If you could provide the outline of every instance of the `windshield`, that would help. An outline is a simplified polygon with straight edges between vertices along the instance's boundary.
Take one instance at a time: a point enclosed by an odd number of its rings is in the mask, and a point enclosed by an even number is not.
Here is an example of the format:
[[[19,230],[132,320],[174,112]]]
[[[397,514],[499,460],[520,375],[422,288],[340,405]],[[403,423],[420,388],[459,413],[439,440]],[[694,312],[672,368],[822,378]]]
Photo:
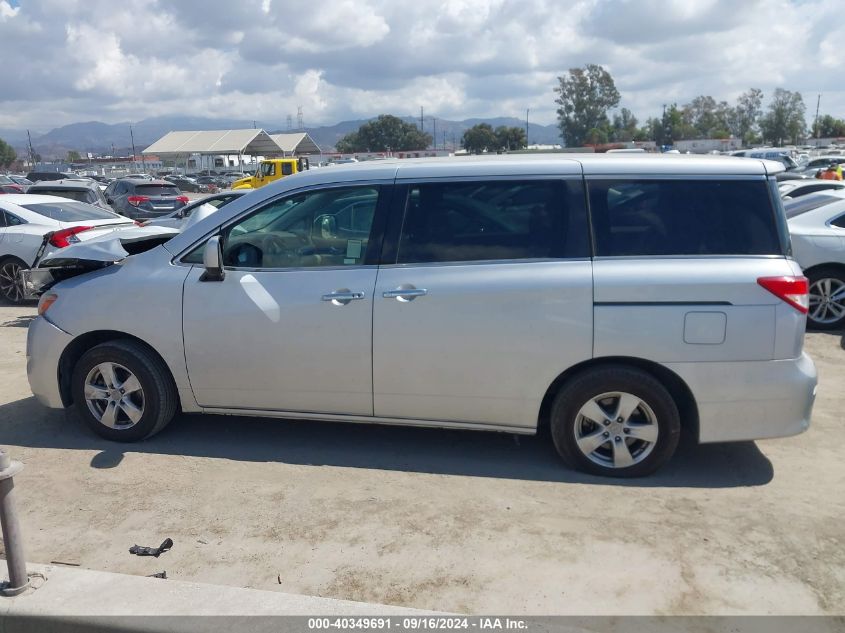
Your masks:
[[[76,201],[70,200],[66,202],[57,202],[41,203],[20,205],[21,207],[30,211],[57,221],[64,222],[73,222],[90,220],[126,219],[116,214],[94,206]]]

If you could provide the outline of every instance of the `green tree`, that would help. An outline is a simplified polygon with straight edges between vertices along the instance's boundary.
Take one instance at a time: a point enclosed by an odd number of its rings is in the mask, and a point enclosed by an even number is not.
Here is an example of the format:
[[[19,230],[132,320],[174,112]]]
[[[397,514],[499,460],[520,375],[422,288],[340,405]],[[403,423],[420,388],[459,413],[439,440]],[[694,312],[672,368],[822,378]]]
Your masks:
[[[780,88],[776,88],[767,112],[760,121],[760,127],[764,140],[776,146],[781,146],[786,140],[796,144],[803,135],[806,127],[804,115],[806,109],[800,93],[787,90]]]
[[[7,143],[2,139],[0,139],[0,167],[7,168],[16,161],[17,157],[15,150]]]
[[[509,150],[522,149],[526,147],[527,143],[525,129],[521,127],[515,126],[510,127],[506,126],[500,126],[495,129],[496,145],[496,149]]]
[[[628,142],[634,140],[639,131],[637,127],[638,121],[636,117],[626,108],[622,108],[620,113],[613,116],[613,121],[608,136],[609,140],[619,142]]]
[[[488,151],[496,151],[499,147],[499,140],[496,133],[490,125],[486,123],[480,123],[466,130],[463,135],[461,142],[463,147],[469,152],[475,154],[479,154]]]
[[[582,68],[571,68],[566,77],[558,77],[559,84],[554,90],[559,95],[554,102],[560,106],[557,111],[559,128],[566,145],[572,147],[583,145],[592,130],[606,130],[609,126],[607,112],[618,105],[620,96],[612,77],[603,67],[595,64],[589,64]]]
[[[336,143],[336,149],[343,153],[418,150],[426,149],[432,142],[432,136],[420,131],[416,126],[406,122],[399,118],[388,114],[383,114],[364,124],[357,131],[346,135]]]
[[[707,95],[700,95],[684,106],[682,111],[683,129],[684,138],[725,138],[730,135],[728,123],[730,108],[726,101],[718,102],[711,96]]]
[[[755,134],[755,130],[762,112],[761,106],[763,95],[762,89],[752,88],[739,96],[735,107],[730,110],[728,118],[728,127],[733,136],[742,140],[745,145],[750,144]]]
[[[79,152],[75,150],[71,150],[67,152],[67,162],[72,163],[81,161],[81,156]]]
[[[840,137],[845,136],[845,120],[835,118],[830,115],[823,115],[813,124],[811,132],[813,137],[822,138]]]

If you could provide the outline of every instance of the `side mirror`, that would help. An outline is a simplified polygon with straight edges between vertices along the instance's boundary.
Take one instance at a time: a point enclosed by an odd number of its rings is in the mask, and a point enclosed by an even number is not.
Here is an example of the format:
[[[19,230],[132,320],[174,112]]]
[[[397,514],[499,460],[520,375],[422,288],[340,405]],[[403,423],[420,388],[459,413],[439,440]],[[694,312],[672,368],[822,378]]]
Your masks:
[[[200,278],[200,281],[222,281],[225,276],[223,265],[222,243],[220,236],[212,236],[206,243],[203,254],[203,263],[205,271]]]
[[[331,215],[321,215],[316,218],[314,223],[315,227],[319,229],[319,234],[322,239],[333,239],[337,237],[337,222],[335,217]]]

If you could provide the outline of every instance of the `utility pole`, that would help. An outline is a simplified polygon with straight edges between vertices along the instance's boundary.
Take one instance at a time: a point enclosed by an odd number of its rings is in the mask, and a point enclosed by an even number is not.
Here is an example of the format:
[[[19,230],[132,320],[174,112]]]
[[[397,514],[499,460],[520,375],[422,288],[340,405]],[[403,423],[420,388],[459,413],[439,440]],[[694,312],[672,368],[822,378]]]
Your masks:
[[[816,139],[818,139],[820,135],[820,131],[818,125],[820,102],[821,94],[819,94],[817,98],[817,104],[814,123],[814,127],[816,132]]]
[[[31,169],[34,170],[35,168],[35,155],[31,141],[31,137],[29,129],[27,129],[28,142],[30,157],[30,161]]]
[[[303,111],[303,107],[300,105],[297,112],[297,125],[299,131],[304,131]]]
[[[133,129],[131,123],[129,126],[130,134],[132,149],[132,164],[134,170],[135,164],[136,149],[135,147]]]
[[[530,108],[526,108],[525,128],[526,144],[526,150],[529,144],[528,140],[529,122],[529,116]]]
[[[436,140],[437,142],[436,129],[436,117],[432,117],[433,125],[433,148],[436,152],[437,147]]]

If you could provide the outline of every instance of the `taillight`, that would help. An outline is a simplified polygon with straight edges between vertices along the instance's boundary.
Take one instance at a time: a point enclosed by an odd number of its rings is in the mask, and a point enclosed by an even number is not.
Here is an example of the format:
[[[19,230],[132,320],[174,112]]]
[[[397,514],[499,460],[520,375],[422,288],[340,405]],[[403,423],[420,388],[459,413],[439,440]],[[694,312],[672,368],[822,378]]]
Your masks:
[[[142,203],[149,201],[149,197],[145,196],[133,196],[127,196],[127,201],[133,206],[137,206]]]
[[[52,245],[59,248],[63,248],[80,241],[76,234],[93,228],[89,226],[77,226],[54,232],[49,241]]]
[[[781,276],[779,277],[763,277],[756,279],[759,285],[795,308],[803,314],[807,314],[809,309],[809,286],[808,279],[803,276]]]
[[[59,296],[55,293],[51,292],[43,295],[40,299],[38,305],[37,312],[39,316],[43,315],[52,305],[56,301]]]
[[[184,204],[186,204],[189,202],[189,198],[186,196],[179,196],[175,199],[180,202]]]

